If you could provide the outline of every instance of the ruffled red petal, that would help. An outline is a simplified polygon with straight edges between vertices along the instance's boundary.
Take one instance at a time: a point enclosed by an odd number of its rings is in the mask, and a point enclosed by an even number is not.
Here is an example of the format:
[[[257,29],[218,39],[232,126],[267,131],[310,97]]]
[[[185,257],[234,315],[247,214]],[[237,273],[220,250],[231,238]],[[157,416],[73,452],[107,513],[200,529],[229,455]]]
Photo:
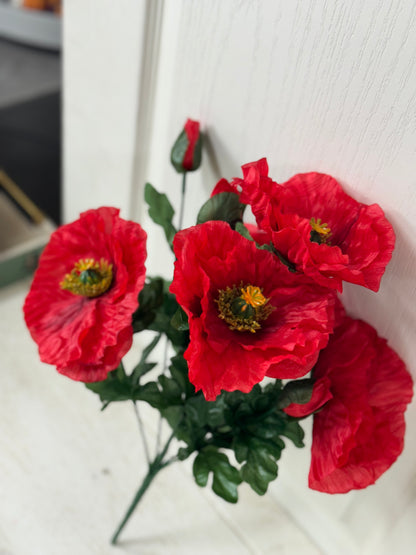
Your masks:
[[[413,395],[412,380],[403,362],[371,326],[361,321],[346,318],[335,331],[326,349],[322,350],[313,375],[318,381],[324,378],[330,379],[330,389],[333,396],[314,417],[312,455],[309,477],[309,486],[313,489],[330,493],[344,493],[354,489],[364,488],[373,483],[389,468],[402,451],[405,428],[404,412]]]
[[[296,175],[282,185],[275,184],[267,175],[267,165],[262,161],[243,166],[244,179],[240,181],[242,202],[250,204],[259,227],[271,236],[274,245],[278,251],[312,279],[321,285],[342,291],[342,280],[364,286],[375,291],[379,289],[380,281],[394,249],[395,237],[393,229],[378,205],[368,206],[358,202],[345,193],[337,181],[329,175],[313,172]],[[318,244],[310,240],[311,229],[310,222],[311,218],[320,219],[331,228],[330,244]]]
[[[255,243],[247,240],[223,222],[209,222],[187,229],[177,234],[174,241],[174,248],[176,256],[174,279],[170,289],[190,318],[190,345],[184,356],[188,359],[191,380],[198,389],[202,389],[208,400],[214,399],[222,389],[248,391],[266,375],[277,374],[281,377],[291,378],[306,374],[317,357],[318,351],[326,345],[334,324],[334,296],[330,291],[321,288],[303,276],[293,274],[270,252],[256,248]],[[261,287],[270,304],[276,308],[256,333],[232,331],[224,321],[219,318],[216,301],[219,291],[241,283]]]
[[[322,407],[325,403],[329,401],[333,396],[330,390],[330,381],[326,376],[314,382],[312,396],[309,402],[304,404],[294,403],[283,409],[289,416],[300,418],[305,417],[315,412]]]
[[[223,192],[240,193],[240,189],[238,187],[237,183],[233,182],[229,183],[226,179],[222,178],[216,185],[213,190],[211,194],[211,197]]]
[[[38,345],[41,361],[57,366],[59,372],[79,381],[96,381],[105,379],[107,373],[117,367],[121,359],[130,347],[132,340],[131,318],[138,305],[138,294],[143,287],[145,278],[146,234],[138,224],[120,219],[118,209],[105,207],[83,213],[79,220],[61,227],[54,232],[40,259],[38,268],[24,306],[25,319],[31,335]],[[60,283],[65,275],[71,271],[77,261],[84,258],[104,259],[113,265],[113,281],[111,287],[101,296],[94,298],[85,298],[61,289]]]

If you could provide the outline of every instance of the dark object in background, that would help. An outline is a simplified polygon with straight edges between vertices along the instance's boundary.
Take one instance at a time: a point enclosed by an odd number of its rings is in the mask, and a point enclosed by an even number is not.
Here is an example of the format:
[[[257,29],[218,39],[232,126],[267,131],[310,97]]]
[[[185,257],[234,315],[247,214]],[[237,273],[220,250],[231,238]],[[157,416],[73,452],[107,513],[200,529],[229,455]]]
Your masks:
[[[0,165],[11,178],[46,215],[59,225],[61,221],[61,107],[60,92],[45,95],[0,109]]]
[[[37,266],[38,259],[55,226],[51,222],[4,171],[0,168],[0,288],[26,276],[34,271]]]

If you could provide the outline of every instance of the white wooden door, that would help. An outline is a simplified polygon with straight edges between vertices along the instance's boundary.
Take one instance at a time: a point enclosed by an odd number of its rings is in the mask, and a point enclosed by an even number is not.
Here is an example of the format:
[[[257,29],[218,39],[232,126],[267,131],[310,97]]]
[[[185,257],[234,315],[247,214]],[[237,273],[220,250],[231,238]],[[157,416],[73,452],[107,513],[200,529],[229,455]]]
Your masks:
[[[240,165],[267,156],[272,178],[282,182],[295,173],[314,170],[334,175],[359,201],[381,204],[397,233],[397,247],[378,294],[353,286],[345,288],[343,299],[351,314],[370,322],[402,356],[416,377],[416,309],[414,304],[416,267],[416,8],[414,0],[198,0],[102,1],[71,0],[66,6],[66,34],[65,191],[67,219],[72,219],[82,209],[108,202],[121,205],[126,215],[140,220],[150,230],[142,195],[145,180],[175,199],[179,198],[179,178],[168,164],[169,148],[187,117],[200,120],[208,141],[202,170],[189,178],[185,223],[194,224],[195,212],[220,177],[240,176]],[[333,497],[307,490],[308,450],[284,453],[278,479],[269,496],[284,506],[325,554],[413,553],[415,536],[413,528],[416,515],[415,437],[415,402],[407,412],[408,429],[404,454],[378,483],[364,491]],[[148,243],[150,272],[169,274],[169,253],[161,257],[162,236],[152,232]],[[97,67],[98,46],[104,42],[106,61]],[[115,81],[99,81],[114,71]],[[85,184],[92,179],[93,194],[89,194]],[[121,134],[112,142],[111,127]],[[91,61],[90,71],[79,74]],[[90,14],[93,5],[99,22]],[[87,137],[88,151],[81,147]]]

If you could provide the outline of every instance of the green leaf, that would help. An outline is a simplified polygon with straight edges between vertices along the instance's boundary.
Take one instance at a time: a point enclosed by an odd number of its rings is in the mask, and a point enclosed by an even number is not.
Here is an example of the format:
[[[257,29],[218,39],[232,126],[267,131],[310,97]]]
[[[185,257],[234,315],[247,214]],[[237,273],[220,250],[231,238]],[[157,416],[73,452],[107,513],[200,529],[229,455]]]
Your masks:
[[[189,343],[189,333],[187,330],[181,331],[174,328],[171,323],[172,318],[177,311],[179,306],[174,295],[167,290],[169,285],[166,281],[165,286],[165,290],[163,296],[163,302],[156,312],[156,316],[152,323],[149,325],[148,329],[156,331],[165,334],[172,344],[176,351],[184,351]]]
[[[215,430],[216,429],[222,430],[227,433],[231,430],[230,423],[232,423],[232,414],[229,408],[226,404],[224,396],[218,396],[216,400],[208,403],[207,420],[209,426]]]
[[[201,393],[200,393],[188,399],[185,405],[185,411],[187,419],[196,430],[203,430],[207,424],[208,416],[208,407],[209,403],[206,401]]]
[[[175,429],[175,436],[180,440],[186,441],[188,443],[189,438],[186,431],[186,427],[183,426],[184,411],[184,407],[181,405],[176,405],[172,406],[169,406],[162,410],[162,414],[169,424],[173,431]]]
[[[283,389],[281,396],[278,403],[278,408],[284,408],[291,404],[291,403],[304,404],[308,403],[311,399],[313,391],[314,380],[310,379],[301,379],[288,382]]]
[[[288,269],[291,273],[298,273],[297,268],[296,270],[296,265],[291,262],[278,251],[272,246],[270,250],[276,255],[279,259]]]
[[[260,495],[264,495],[268,488],[270,482],[276,479],[278,471],[278,467],[276,463],[269,455],[267,450],[258,448],[260,449],[250,451],[247,463],[242,467],[241,472],[243,480],[249,484],[254,491]]]
[[[278,469],[276,461],[280,458],[281,452],[285,445],[276,432],[273,434],[268,434],[270,438],[265,438],[249,435],[245,432],[235,438],[233,445],[237,461],[244,464],[241,469],[241,473],[243,480],[249,484],[255,492],[262,496],[267,490],[269,483],[276,478]]]
[[[148,279],[139,295],[139,306],[133,315],[133,330],[135,333],[148,329],[156,317],[157,311],[164,301],[164,280],[159,277],[154,278],[148,278]]]
[[[148,382],[142,386],[138,389],[136,389],[133,395],[133,400],[141,400],[146,402],[156,409],[160,410],[164,409],[168,405],[157,385],[156,382]]]
[[[128,381],[120,381],[117,376],[118,369],[109,373],[106,380],[90,383],[85,383],[85,386],[91,391],[99,395],[101,401],[107,405],[112,402],[117,401],[122,401],[131,399],[131,387]]]
[[[193,473],[197,484],[204,488],[207,485],[209,474],[213,473],[212,489],[216,494],[228,502],[235,503],[238,501],[238,494],[237,487],[242,481],[239,471],[234,467],[230,463],[227,456],[223,453],[219,452],[215,447],[209,446],[199,452],[194,461],[193,468]]]
[[[159,193],[150,183],[146,183],[145,188],[145,200],[149,206],[149,215],[154,222],[162,227],[169,245],[172,246],[173,237],[176,233],[176,228],[173,226],[172,221],[174,214],[174,210],[167,197],[164,193]]]
[[[182,391],[177,381],[163,374],[162,374],[157,378],[162,388],[162,393],[168,404],[180,404],[182,399]]]
[[[218,220],[228,222],[232,227],[236,225],[237,222],[241,222],[242,220],[245,205],[241,204],[239,199],[239,195],[235,193],[225,192],[212,196],[201,208],[197,217],[197,225],[209,221]]]
[[[205,456],[201,453],[199,453],[194,460],[193,467],[193,474],[196,482],[199,486],[204,487],[206,486],[208,481],[210,470],[209,462]]]
[[[236,231],[241,235],[247,239],[251,241],[255,241],[254,240],[249,232],[247,228],[242,222],[238,221],[235,226],[235,231]]]
[[[195,387],[190,383],[188,373],[188,367],[187,363],[182,354],[179,354],[171,358],[171,364],[169,368],[172,378],[178,383],[181,390],[185,394],[185,398],[190,397],[195,394]]]
[[[171,320],[171,325],[176,329],[180,331],[184,331],[189,329],[189,324],[187,315],[181,307],[179,307],[173,316]]]
[[[288,418],[286,425],[282,434],[287,437],[293,442],[295,446],[300,447],[304,447],[304,441],[303,443],[304,436],[304,432],[299,424],[296,419]]]

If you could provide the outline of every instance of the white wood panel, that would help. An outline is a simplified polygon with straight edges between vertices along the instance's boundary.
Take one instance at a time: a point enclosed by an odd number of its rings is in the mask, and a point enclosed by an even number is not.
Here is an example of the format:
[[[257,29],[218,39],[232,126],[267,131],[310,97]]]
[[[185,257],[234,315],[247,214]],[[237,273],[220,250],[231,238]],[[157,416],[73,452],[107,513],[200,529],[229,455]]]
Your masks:
[[[332,174],[360,201],[381,204],[396,229],[397,247],[378,294],[352,286],[345,288],[344,301],[354,316],[364,318],[378,329],[407,362],[414,376],[416,313],[411,300],[415,296],[416,250],[415,156],[416,152],[416,5],[412,0],[372,1],[271,1],[165,0],[152,138],[146,178],[158,188],[166,191],[177,202],[179,195],[179,178],[167,163],[171,144],[186,118],[200,119],[208,136],[209,153],[202,171],[190,176],[185,223],[190,226],[194,221],[195,210],[208,195],[218,178],[240,175],[240,165],[267,155],[272,175],[277,181],[284,181],[295,173],[314,170]],[[272,487],[272,496],[285,501],[293,516],[303,517],[303,525],[326,553],[381,553],[389,529],[408,530],[401,520],[410,521],[415,497],[414,459],[416,451],[414,422],[416,409],[414,403],[407,415],[408,429],[405,453],[394,467],[374,486],[365,491],[332,497],[307,490],[308,452],[288,452],[281,461],[280,481],[285,485]],[[169,275],[170,254],[163,250],[161,233],[152,231],[149,241],[149,267],[152,272]],[[150,230],[143,203],[138,203],[136,213]],[[137,186],[143,181],[140,174]]]
[[[129,217],[135,154],[136,128],[145,34],[146,0],[99,0],[72,0],[65,3],[63,52],[64,124],[63,212],[65,221],[75,220],[83,210],[104,205],[118,206],[125,217]]]

